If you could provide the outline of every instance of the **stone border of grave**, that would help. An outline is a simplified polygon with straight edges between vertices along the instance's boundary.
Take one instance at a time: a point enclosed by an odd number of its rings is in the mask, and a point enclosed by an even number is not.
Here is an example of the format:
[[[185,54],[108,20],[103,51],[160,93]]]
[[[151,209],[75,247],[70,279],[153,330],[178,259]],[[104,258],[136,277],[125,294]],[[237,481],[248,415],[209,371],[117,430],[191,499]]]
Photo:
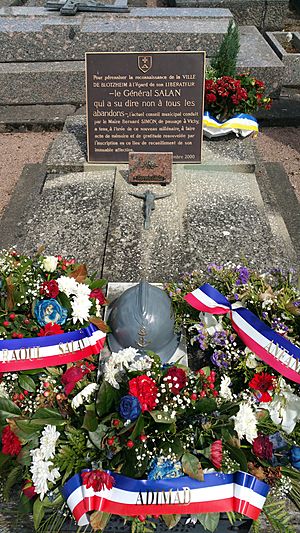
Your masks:
[[[280,32],[266,32],[266,39],[279,58],[283,63],[285,68],[284,83],[285,86],[300,86],[300,32],[286,32],[282,31]],[[299,52],[288,52],[285,48],[285,44],[289,44]]]

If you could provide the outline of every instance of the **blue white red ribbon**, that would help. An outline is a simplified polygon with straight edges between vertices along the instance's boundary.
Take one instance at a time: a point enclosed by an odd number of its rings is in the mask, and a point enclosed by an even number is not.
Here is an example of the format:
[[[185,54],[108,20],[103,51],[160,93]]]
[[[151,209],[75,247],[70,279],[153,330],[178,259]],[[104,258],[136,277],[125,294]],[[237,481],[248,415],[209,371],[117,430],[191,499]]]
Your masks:
[[[40,337],[5,340],[0,340],[0,372],[13,372],[23,370],[28,370],[53,366],[57,366],[80,360],[94,354],[98,354],[102,349],[104,345],[106,335],[91,323],[87,328],[84,328],[74,331],[62,334]]]
[[[200,311],[218,315],[229,314],[234,329],[247,347],[263,361],[287,378],[297,383],[300,383],[300,348],[273,330],[250,311],[244,307],[238,302],[232,304],[217,290],[207,283],[185,296],[185,299],[191,306]]]
[[[246,137],[250,135],[257,134],[258,130],[258,123],[256,119],[252,116],[242,113],[235,115],[226,121],[224,122],[219,122],[218,120],[211,116],[209,112],[205,112],[203,120],[203,127],[204,135],[210,138],[219,137],[233,132],[238,136]]]
[[[96,492],[92,487],[88,489],[82,483],[81,473],[79,473],[70,478],[62,489],[63,495],[75,519],[79,526],[87,525],[89,521],[87,513],[91,511],[99,511],[124,516],[183,514],[195,514],[211,512],[225,512],[234,511],[256,520],[262,509],[269,490],[269,486],[248,473],[239,471],[231,474],[215,473],[204,474],[204,481],[198,481],[186,476],[174,479],[154,480],[137,480],[109,472],[115,478],[115,485],[111,490],[106,489]]]

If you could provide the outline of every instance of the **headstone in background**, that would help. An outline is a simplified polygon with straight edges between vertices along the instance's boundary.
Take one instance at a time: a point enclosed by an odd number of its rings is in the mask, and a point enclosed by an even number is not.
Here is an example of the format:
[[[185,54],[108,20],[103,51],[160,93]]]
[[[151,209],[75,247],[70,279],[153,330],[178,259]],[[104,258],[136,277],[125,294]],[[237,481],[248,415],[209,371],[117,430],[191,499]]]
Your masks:
[[[175,162],[201,162],[205,52],[153,52],[107,53],[87,52],[86,57],[87,118],[88,130],[88,162],[128,162],[128,152],[136,151],[153,152],[173,152]]]
[[[158,184],[165,185],[170,183],[172,179],[172,175],[173,153],[171,152],[152,153],[144,152],[129,152],[128,160],[129,166],[128,182],[132,184]]]

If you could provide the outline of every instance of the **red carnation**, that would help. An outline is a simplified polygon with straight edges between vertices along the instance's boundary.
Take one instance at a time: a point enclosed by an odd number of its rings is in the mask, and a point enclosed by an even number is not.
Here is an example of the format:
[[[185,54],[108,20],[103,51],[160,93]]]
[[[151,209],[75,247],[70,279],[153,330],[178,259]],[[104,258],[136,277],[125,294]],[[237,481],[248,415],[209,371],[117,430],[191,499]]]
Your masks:
[[[22,488],[22,491],[23,493],[29,500],[36,496],[36,491],[34,486],[31,480],[26,479],[25,482],[25,483]]]
[[[252,379],[249,383],[250,387],[261,393],[258,397],[259,402],[267,402],[272,401],[272,397],[270,395],[267,391],[274,389],[274,377],[269,374],[263,372],[261,373],[256,373]]]
[[[158,389],[154,380],[146,375],[141,375],[134,378],[129,381],[129,390],[130,394],[138,398],[142,408],[142,412],[147,411],[151,411],[155,408]]]
[[[40,288],[40,294],[51,298],[55,298],[58,296],[59,292],[59,288],[58,284],[56,280],[49,280],[51,281],[47,281],[43,282]]]
[[[99,288],[95,288],[97,289],[92,290],[90,294],[90,298],[94,298],[97,299],[100,305],[102,305],[107,302],[106,301],[105,297],[101,289]]]
[[[258,458],[262,459],[271,460],[273,455],[273,446],[268,436],[259,435],[259,436],[254,439],[253,444],[253,452]]]
[[[173,394],[177,394],[186,386],[187,380],[186,372],[182,369],[174,366],[170,368],[169,368],[166,374],[166,377],[171,377],[171,380],[168,381],[172,383],[172,388],[170,388],[170,389]]]
[[[214,466],[218,469],[221,468],[222,462],[222,441],[220,440],[216,440],[211,444],[210,455],[210,460]]]
[[[52,323],[48,323],[43,327],[45,328],[41,328],[38,334],[37,334],[39,337],[55,335],[64,333],[64,331],[60,326],[60,325]]]
[[[215,94],[211,93],[207,94],[206,94],[205,98],[208,103],[211,103],[216,101],[216,99],[217,99]]]
[[[89,369],[87,368],[83,369],[77,366],[73,366],[69,368],[68,368],[65,373],[61,376],[61,381],[64,386],[65,384],[64,391],[67,396],[71,393],[75,386],[77,382],[81,380],[88,372],[89,374]]]
[[[19,439],[11,429],[9,425],[5,426],[2,432],[2,453],[6,455],[17,456],[20,452],[22,447],[21,443]]]
[[[88,489],[92,487],[95,492],[101,491],[102,489],[107,488],[109,491],[113,487],[115,483],[115,479],[108,473],[101,470],[95,470],[88,472],[82,472],[81,475],[84,484]]]

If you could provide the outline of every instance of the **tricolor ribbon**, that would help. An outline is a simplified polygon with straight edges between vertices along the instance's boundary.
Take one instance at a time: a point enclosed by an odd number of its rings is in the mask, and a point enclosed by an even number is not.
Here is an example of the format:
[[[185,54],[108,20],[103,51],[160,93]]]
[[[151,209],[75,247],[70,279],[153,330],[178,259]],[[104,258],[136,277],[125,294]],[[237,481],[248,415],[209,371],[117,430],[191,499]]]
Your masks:
[[[247,347],[263,361],[271,367],[287,378],[297,383],[300,383],[300,348],[273,330],[250,311],[244,307],[238,302],[232,304],[217,290],[207,283],[185,296],[185,300],[193,307],[198,310],[212,314],[222,315],[229,314],[234,329]]]
[[[209,112],[205,112],[203,120],[203,130],[204,134],[209,138],[219,137],[227,134],[232,132],[239,136],[246,137],[252,134],[257,134],[258,130],[258,123],[256,119],[252,116],[242,113],[235,115],[226,121],[224,122],[219,122],[218,120],[211,116]]]
[[[80,360],[94,354],[99,354],[104,345],[106,335],[91,323],[88,327],[66,333],[42,337],[5,340],[0,340],[0,372],[13,372],[61,365]]]
[[[213,512],[225,512],[234,511],[256,520],[262,509],[270,486],[247,473],[239,471],[231,474],[209,473],[204,475],[204,481],[198,481],[186,476],[174,479],[152,480],[137,480],[109,472],[115,478],[115,486],[111,489],[106,489],[96,492],[92,487],[88,489],[82,483],[81,473],[78,473],[68,480],[62,489],[63,495],[78,525],[83,526],[89,523],[87,512],[92,511],[99,511],[124,516],[136,516],[140,514],[150,515],[189,514],[195,514]]]

